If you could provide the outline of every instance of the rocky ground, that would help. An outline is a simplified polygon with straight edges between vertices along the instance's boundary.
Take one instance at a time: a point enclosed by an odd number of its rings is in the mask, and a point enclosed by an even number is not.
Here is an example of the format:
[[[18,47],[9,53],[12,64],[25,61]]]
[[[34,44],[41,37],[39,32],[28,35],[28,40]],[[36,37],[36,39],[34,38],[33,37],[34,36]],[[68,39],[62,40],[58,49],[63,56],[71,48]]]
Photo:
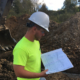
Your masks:
[[[80,80],[80,57],[79,59],[80,53],[80,13],[77,13],[77,14],[71,17],[71,18],[64,22],[60,24],[57,23],[53,21],[50,21],[50,32],[44,32],[46,33],[45,37],[43,37],[41,41],[40,40],[41,46],[42,53],[43,53],[53,50],[60,48],[64,49],[63,50],[69,58],[74,66],[74,68],[67,70],[63,72],[53,74],[49,74],[46,78],[48,80]],[[26,23],[27,21],[28,23],[28,19],[29,15],[25,14],[26,15],[22,15],[22,16],[17,18],[13,16],[14,17],[12,17],[7,20],[5,25],[9,28],[12,36],[13,37],[18,41],[22,38],[25,33],[26,33],[27,27],[25,27]],[[12,64],[13,60],[12,51],[6,51],[8,52],[4,52],[0,54],[0,55],[3,54],[5,55],[8,54],[8,56],[4,57],[5,56],[1,57],[0,58],[0,80],[16,80],[16,77],[13,70]]]

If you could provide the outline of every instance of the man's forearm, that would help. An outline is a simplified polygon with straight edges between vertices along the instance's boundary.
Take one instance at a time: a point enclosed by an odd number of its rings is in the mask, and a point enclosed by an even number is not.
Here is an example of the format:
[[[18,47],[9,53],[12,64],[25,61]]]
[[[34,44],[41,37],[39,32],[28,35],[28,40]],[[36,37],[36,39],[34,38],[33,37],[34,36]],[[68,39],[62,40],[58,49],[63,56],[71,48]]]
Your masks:
[[[13,64],[14,71],[17,77],[28,78],[36,78],[41,77],[41,73],[38,73],[30,72],[26,70],[24,70],[24,66],[14,65]]]
[[[18,77],[27,78],[37,78],[41,77],[41,73],[37,73],[31,72],[24,70],[15,75]]]
[[[13,65],[14,70],[17,77],[28,78],[37,78],[46,76],[46,71],[47,71],[49,70],[45,70],[40,73],[28,72],[30,71],[24,70],[24,66],[17,65]]]

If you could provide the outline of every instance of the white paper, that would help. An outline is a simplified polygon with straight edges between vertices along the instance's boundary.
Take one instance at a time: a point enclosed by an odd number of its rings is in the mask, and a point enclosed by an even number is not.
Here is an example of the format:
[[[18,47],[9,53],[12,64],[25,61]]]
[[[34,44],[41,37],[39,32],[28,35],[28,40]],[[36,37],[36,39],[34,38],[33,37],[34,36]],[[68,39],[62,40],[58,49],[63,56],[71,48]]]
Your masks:
[[[41,54],[41,58],[46,71],[47,68],[49,70],[45,73],[48,74],[54,73],[66,70],[73,67],[72,63],[70,61],[66,55],[62,50],[62,48],[59,49],[58,49],[45,53]]]

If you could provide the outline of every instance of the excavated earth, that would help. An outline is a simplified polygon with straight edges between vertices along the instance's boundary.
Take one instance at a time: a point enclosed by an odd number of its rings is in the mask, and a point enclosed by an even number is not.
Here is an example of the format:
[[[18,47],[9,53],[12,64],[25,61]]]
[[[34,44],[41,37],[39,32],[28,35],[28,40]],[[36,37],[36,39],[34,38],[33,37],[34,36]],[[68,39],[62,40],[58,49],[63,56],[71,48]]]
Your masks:
[[[70,69],[63,72],[56,73],[52,74],[50,74],[46,77],[44,77],[48,80],[80,80],[80,57],[79,59],[80,53],[80,13],[75,13],[77,14],[71,17],[71,18],[64,22],[60,24],[57,23],[53,21],[50,21],[50,29],[49,27],[50,32],[45,32],[45,37],[42,38],[40,42],[41,43],[41,47],[42,53],[43,53],[53,50],[60,48],[64,49],[63,50],[66,54],[74,66],[74,67]],[[28,21],[28,19],[29,15],[25,14],[25,15],[20,16],[22,17],[18,17],[12,16],[11,18],[7,19],[6,24],[5,24],[10,30],[10,32],[13,38],[17,41],[19,41],[25,34],[27,30],[27,27],[25,26]],[[0,54],[0,57],[1,55],[0,60],[0,80],[16,80],[16,76],[15,76],[12,64],[13,61],[12,50],[11,51],[3,52]],[[3,53],[4,55],[5,56],[1,56]]]

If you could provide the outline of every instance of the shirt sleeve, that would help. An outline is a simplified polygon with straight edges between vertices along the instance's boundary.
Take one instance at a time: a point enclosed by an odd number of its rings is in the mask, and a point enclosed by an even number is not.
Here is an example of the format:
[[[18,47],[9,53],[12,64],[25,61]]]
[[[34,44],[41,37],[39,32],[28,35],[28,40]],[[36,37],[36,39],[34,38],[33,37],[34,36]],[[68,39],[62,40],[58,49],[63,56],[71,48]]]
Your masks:
[[[14,65],[18,65],[25,66],[27,61],[28,56],[26,52],[25,51],[20,49],[17,49],[13,51],[13,63]]]

